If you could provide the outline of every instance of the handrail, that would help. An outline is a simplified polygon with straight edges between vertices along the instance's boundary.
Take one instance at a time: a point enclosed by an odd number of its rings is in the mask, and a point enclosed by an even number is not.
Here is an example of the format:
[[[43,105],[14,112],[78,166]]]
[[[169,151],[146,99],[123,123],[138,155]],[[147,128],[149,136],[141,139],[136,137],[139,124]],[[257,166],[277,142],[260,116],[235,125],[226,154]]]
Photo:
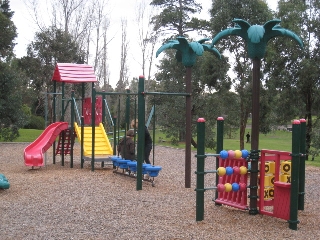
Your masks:
[[[109,107],[108,106],[106,99],[103,99],[105,104],[105,106],[107,110],[109,118],[109,120],[107,117],[108,124],[110,120],[111,123],[111,127],[114,127],[114,122],[113,122]]]
[[[151,120],[154,114],[155,106],[153,105],[148,118],[146,125],[147,129],[149,127]]]
[[[74,98],[71,99],[75,102],[74,103],[76,115],[78,122],[78,124],[81,124],[81,119],[78,107],[76,101],[76,99]]]

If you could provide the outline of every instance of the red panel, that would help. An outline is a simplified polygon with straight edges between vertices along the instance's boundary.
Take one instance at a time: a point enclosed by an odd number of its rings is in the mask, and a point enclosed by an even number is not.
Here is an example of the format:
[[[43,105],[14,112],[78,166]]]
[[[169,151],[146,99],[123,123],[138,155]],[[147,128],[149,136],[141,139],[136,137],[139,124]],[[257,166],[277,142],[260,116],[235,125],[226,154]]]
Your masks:
[[[91,98],[89,97],[90,98],[85,98],[83,103],[83,107],[84,123],[86,125],[90,125],[91,123]]]
[[[290,183],[276,182],[274,184],[275,196],[276,196],[274,200],[274,207],[273,214],[274,212],[274,217],[280,218],[285,220],[289,220],[290,216],[290,193],[291,185]]]
[[[265,169],[265,165],[267,161],[271,161],[275,162],[274,188],[274,199],[270,200],[264,200],[263,195],[264,197],[264,192],[265,184],[264,179],[265,175],[265,171],[260,171],[260,184],[259,193],[260,197],[258,203],[259,213],[263,214],[276,217],[287,220],[289,219],[289,214],[290,208],[289,210],[290,196],[290,189],[291,183],[285,183],[279,182],[280,170],[280,165],[281,161],[287,160],[291,160],[291,153],[282,151],[273,150],[269,150],[263,149],[261,150],[260,165],[260,169]],[[264,208],[270,206],[272,208]]]
[[[84,123],[86,125],[91,125],[92,115],[92,104],[91,99],[90,97],[84,99],[83,107]],[[100,125],[98,124],[102,122],[102,97],[98,97],[96,98],[95,113],[95,125]]]

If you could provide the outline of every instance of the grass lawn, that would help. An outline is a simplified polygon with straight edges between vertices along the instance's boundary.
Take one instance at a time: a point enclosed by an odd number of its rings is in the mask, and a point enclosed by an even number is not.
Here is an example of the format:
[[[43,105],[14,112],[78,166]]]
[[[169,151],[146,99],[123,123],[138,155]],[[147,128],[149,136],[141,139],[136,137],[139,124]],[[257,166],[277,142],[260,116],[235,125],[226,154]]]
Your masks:
[[[268,134],[260,134],[259,139],[259,149],[268,149],[286,151],[291,151],[292,139],[292,133],[287,131],[275,131]],[[20,137],[13,142],[33,142],[44,130],[24,129],[19,129]],[[162,145],[185,149],[185,143],[180,143],[177,145],[172,145],[169,138],[168,140],[163,133],[159,131],[156,131],[155,144],[158,145]],[[223,145],[225,150],[235,150],[239,149],[240,145],[239,134],[237,133],[233,139],[224,138],[224,143]],[[317,156],[314,161],[306,161],[307,164],[320,167],[320,156]],[[250,143],[245,143],[245,148],[249,151],[251,146]],[[206,152],[211,153],[215,153],[215,150],[210,149],[206,149]],[[159,139],[165,140],[160,142]],[[192,150],[196,150],[194,147]],[[249,129],[245,132],[250,131]]]
[[[44,130],[28,129],[19,129],[19,131],[20,137],[19,137],[12,142],[33,142],[43,131]]]

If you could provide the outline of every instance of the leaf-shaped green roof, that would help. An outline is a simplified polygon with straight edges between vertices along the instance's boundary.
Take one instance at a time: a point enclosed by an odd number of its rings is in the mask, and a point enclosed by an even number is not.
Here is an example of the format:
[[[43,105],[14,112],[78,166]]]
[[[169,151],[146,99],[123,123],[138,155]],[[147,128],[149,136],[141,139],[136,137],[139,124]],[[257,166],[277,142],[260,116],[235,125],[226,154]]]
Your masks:
[[[247,32],[248,34],[248,38],[249,38],[251,42],[255,43],[259,43],[263,38],[265,32],[265,28],[264,30],[263,26],[258,25],[254,25],[250,27]]]
[[[191,42],[189,45],[193,51],[194,51],[196,55],[201,56],[203,54],[204,50],[203,45],[198,42]]]
[[[183,37],[177,37],[177,40],[171,40],[166,43],[159,48],[156,53],[156,58],[163,50],[167,49],[172,48],[177,50],[176,57],[177,60],[182,62],[184,66],[189,67],[193,66],[194,65],[196,61],[196,57],[202,55],[204,51],[208,51],[213,52],[217,57],[221,58],[220,54],[217,49],[214,48],[208,45],[204,44],[203,43],[211,39],[206,38],[198,41],[188,43],[188,41]]]
[[[240,19],[234,19],[233,21],[237,25],[233,28],[228,28],[219,32],[216,36],[212,41],[212,47],[221,39],[229,35],[236,35],[241,37],[247,42],[248,50],[248,54],[250,58],[258,58],[260,59],[264,57],[266,49],[267,42],[272,38],[278,36],[286,36],[290,37],[294,40],[299,44],[302,49],[303,45],[303,42],[296,34],[289,30],[282,28],[279,24],[281,21],[278,19],[271,20],[265,23],[263,26],[259,25],[255,25],[251,26],[247,21]]]
[[[174,48],[176,47],[174,46],[179,44],[179,41],[175,40],[169,40],[168,42],[163,45],[158,49],[156,53],[156,57],[158,57],[159,54],[166,49]]]

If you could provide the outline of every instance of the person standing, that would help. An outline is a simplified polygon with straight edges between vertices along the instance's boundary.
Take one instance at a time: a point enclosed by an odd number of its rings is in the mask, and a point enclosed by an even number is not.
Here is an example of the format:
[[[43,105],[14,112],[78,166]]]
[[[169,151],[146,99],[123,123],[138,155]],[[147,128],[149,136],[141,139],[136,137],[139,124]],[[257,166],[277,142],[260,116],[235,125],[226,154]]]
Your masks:
[[[119,142],[118,147],[117,149],[123,159],[130,160],[135,160],[135,144],[133,138],[135,134],[134,135],[134,130],[131,130],[131,129],[126,132],[126,136],[122,138]]]
[[[246,135],[247,140],[246,143],[250,143],[250,136],[249,131]]]
[[[145,127],[145,140],[144,155],[144,159],[145,163],[150,164],[151,164],[150,159],[150,155],[152,148],[152,139],[150,134],[146,126]],[[137,129],[138,127],[138,120],[136,119],[131,121],[131,127]]]

